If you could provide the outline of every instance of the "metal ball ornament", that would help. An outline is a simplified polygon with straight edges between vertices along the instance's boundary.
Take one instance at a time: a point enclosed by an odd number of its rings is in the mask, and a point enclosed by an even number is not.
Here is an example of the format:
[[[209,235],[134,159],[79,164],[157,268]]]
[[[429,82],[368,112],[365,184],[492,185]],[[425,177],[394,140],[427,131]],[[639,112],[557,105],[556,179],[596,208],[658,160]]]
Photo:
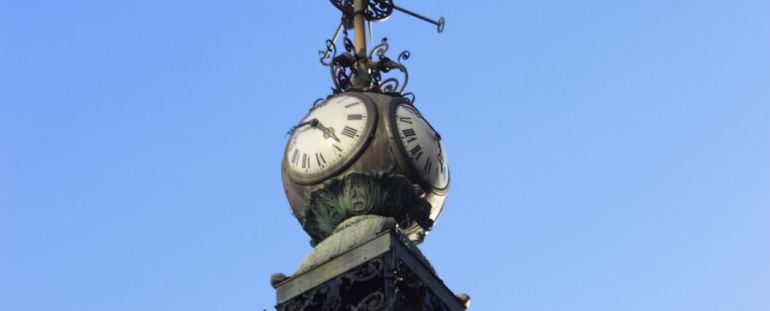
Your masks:
[[[450,180],[445,150],[439,134],[408,99],[398,94],[367,91],[349,91],[331,96],[322,103],[314,106],[292,131],[284,153],[282,165],[282,180],[292,211],[315,244],[332,234],[337,225],[350,217],[369,214],[394,218],[400,229],[413,241],[420,243],[440,215],[448,193]]]

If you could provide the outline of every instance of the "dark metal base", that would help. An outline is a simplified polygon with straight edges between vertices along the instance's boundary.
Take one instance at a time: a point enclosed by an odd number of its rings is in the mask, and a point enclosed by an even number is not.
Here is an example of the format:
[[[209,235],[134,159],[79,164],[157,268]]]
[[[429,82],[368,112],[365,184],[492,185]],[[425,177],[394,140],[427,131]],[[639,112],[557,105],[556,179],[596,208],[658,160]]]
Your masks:
[[[465,310],[463,304],[441,281],[417,248],[397,233],[388,231],[369,241],[311,270],[288,279],[277,285],[277,310],[284,311],[317,310]]]

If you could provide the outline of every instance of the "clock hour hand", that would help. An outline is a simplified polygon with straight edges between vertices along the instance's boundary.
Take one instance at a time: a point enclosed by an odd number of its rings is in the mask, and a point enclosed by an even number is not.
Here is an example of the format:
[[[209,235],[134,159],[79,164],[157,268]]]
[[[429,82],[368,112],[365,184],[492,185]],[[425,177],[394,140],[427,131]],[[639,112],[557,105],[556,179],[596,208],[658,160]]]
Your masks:
[[[316,119],[314,119],[316,123],[311,126],[318,128],[323,132],[323,137],[326,138],[333,138],[335,141],[340,142],[340,140],[336,135],[333,128],[331,127],[326,127],[322,124]]]

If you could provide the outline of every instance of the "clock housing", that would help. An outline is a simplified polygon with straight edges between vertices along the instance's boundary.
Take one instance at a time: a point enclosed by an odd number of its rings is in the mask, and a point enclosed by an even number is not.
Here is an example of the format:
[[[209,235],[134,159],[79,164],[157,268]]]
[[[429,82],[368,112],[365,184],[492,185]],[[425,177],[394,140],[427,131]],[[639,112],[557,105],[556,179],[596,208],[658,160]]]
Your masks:
[[[423,116],[416,107],[407,101],[392,105],[389,119],[394,139],[403,159],[420,182],[427,190],[438,191],[445,191],[449,185],[449,172],[446,155],[441,136]]]
[[[325,103],[313,109],[299,124],[290,138],[284,153],[282,176],[285,191],[294,215],[304,227],[308,208],[313,205],[313,196],[333,188],[350,175],[369,174],[366,176],[401,176],[412,185],[416,196],[429,204],[429,221],[419,225],[414,222],[398,224],[411,240],[419,243],[439,216],[443,209],[450,185],[445,153],[438,134],[408,99],[400,95],[374,92],[348,91],[329,98]],[[342,142],[341,129],[347,126],[359,129],[347,121],[346,111],[331,113],[336,109],[350,103],[347,99],[337,102],[341,98],[357,98],[366,108],[366,118],[361,118],[365,125],[356,132],[361,134],[360,140],[348,139],[355,144],[333,164],[326,152],[322,153],[328,166],[321,167],[314,154],[308,151],[322,150],[326,143],[337,143],[331,134],[335,134]],[[354,214],[360,212],[345,206],[343,210],[331,210],[327,215],[344,218],[345,213]],[[338,123],[328,122],[322,112],[332,114],[343,119]],[[398,124],[399,118],[412,117],[412,124]],[[293,156],[296,146],[311,146],[308,150],[299,148],[298,157]],[[314,127],[308,122],[318,118],[321,124]],[[411,128],[418,139],[412,142]],[[304,169],[302,153],[307,153]],[[411,154],[418,142],[421,148]],[[305,141],[301,135],[310,135]],[[354,114],[365,114],[362,110]],[[312,161],[309,168],[307,161]]]
[[[331,97],[319,105],[312,107],[308,114],[303,118],[293,130],[285,149],[283,163],[284,170],[292,181],[302,184],[314,184],[332,177],[351,164],[366,147],[377,125],[378,115],[376,107],[369,98],[353,94],[347,93]]]

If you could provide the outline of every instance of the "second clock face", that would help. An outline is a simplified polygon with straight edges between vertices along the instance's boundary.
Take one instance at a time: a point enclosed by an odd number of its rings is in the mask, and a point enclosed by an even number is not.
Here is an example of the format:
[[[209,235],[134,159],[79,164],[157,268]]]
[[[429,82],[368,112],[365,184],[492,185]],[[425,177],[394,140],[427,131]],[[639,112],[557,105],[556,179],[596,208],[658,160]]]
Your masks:
[[[428,184],[437,189],[446,189],[449,182],[449,174],[446,156],[440,136],[437,133],[414,107],[408,104],[400,104],[396,109],[393,122],[394,122],[398,137],[406,156],[413,167]]]
[[[342,95],[330,99],[321,105],[312,109],[310,113],[301,121],[292,134],[288,143],[284,160],[289,170],[290,174],[296,181],[309,183],[324,179],[349,163],[360,150],[373,129],[376,118],[375,111],[369,103],[357,97],[349,95]]]

